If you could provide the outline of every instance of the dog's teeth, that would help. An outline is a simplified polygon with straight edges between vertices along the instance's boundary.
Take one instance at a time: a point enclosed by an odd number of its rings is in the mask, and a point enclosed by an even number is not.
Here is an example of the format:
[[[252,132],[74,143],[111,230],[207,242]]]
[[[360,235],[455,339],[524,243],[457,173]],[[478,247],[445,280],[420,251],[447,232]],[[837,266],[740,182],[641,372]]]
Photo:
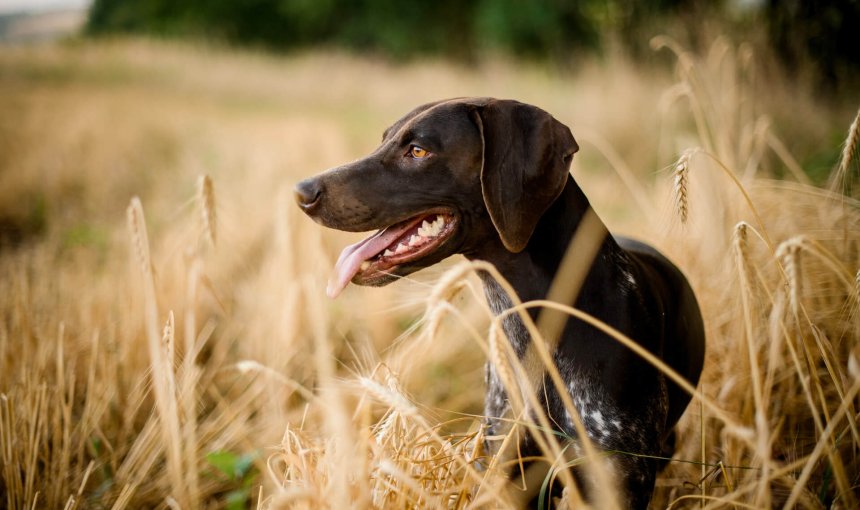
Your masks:
[[[422,237],[418,235],[413,235],[410,239],[408,244],[413,247],[419,245],[422,241]]]
[[[400,254],[405,252],[408,251],[408,247],[406,245],[402,244],[399,244],[395,250],[395,254]]]
[[[438,214],[431,223],[424,219],[421,225],[417,230],[417,236],[421,242],[426,241],[426,239],[438,236],[445,224],[445,218]],[[416,241],[415,240],[416,235],[413,235],[409,243],[410,246],[415,246]]]
[[[391,249],[386,249],[383,255],[389,257],[394,255],[395,253],[390,250]]]
[[[370,266],[370,262],[366,261],[363,261],[360,266],[360,270],[364,271],[365,270]]]
[[[442,226],[438,221],[434,221],[430,228],[429,232],[431,236],[437,236],[441,231]]]

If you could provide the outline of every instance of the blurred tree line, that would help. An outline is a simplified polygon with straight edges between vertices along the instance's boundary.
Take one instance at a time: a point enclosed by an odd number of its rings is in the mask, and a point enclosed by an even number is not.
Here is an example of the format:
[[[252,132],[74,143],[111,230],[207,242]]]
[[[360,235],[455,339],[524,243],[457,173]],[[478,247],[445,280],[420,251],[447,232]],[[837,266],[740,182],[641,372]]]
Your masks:
[[[278,49],[286,49],[321,44],[373,51],[396,57],[430,53],[469,58],[482,51],[497,50],[524,56],[554,56],[572,49],[596,49],[610,24],[624,25],[638,22],[652,12],[667,13],[688,4],[691,0],[653,0],[641,4],[633,2],[630,9],[624,8],[625,1],[587,0],[414,0],[406,2],[398,0],[161,0],[94,0],[87,29],[92,33],[117,32],[142,32],[172,36],[194,35]]]
[[[860,28],[860,0],[548,0],[315,0],[94,0],[86,30],[91,34],[120,33],[145,33],[163,36],[192,36],[281,50],[325,45],[379,53],[400,59],[420,54],[435,54],[468,60],[489,50],[525,57],[561,60],[578,51],[599,51],[606,40],[620,41],[626,50],[638,55],[647,50],[649,38],[671,26],[686,27],[690,42],[695,42],[696,27],[704,20],[717,18],[730,26],[767,32],[777,54],[789,65],[802,61],[811,62],[832,84],[850,76],[853,83],[860,68],[860,49],[856,33]]]

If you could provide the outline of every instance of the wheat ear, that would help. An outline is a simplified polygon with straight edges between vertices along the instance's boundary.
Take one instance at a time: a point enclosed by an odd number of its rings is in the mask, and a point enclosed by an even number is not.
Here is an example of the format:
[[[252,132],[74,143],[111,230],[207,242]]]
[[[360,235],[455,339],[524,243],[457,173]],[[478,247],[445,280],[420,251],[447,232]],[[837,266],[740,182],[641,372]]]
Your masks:
[[[684,150],[674,168],[674,185],[673,189],[675,208],[682,224],[686,224],[688,217],[689,206],[688,189],[689,160],[694,150]]]
[[[133,255],[136,259],[144,276],[147,277],[152,277],[152,270],[148,240],[145,223],[144,222],[142,205],[138,197],[134,196],[132,199],[126,211],[127,217],[127,222],[133,250]]]
[[[207,175],[201,175],[198,180],[198,192],[197,199],[200,207],[203,232],[214,247],[217,241],[216,230],[216,220],[215,201],[213,185],[211,178]]]
[[[782,243],[778,248],[775,255],[782,261],[786,276],[788,288],[789,302],[792,310],[796,317],[799,316],[802,292],[802,287],[800,255],[802,238],[792,238]]]
[[[848,137],[846,138],[841,155],[838,169],[834,179],[831,184],[833,187],[838,186],[846,180],[850,181],[848,177],[851,166],[857,158],[858,152],[860,152],[860,108],[858,111],[849,129]]]

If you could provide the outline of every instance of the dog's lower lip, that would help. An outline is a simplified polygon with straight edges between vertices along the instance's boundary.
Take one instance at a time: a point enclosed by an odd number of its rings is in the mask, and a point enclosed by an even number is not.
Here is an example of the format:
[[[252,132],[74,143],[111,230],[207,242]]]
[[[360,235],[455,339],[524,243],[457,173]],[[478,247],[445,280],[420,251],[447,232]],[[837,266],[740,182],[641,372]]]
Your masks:
[[[427,211],[384,228],[367,238],[343,249],[335,265],[335,271],[326,289],[327,294],[333,298],[337,297],[349,282],[361,284],[379,279],[368,280],[370,274],[384,271],[398,264],[419,259],[437,248],[453,232],[453,214],[446,210],[439,209]],[[411,236],[418,234],[417,242],[411,242]],[[429,243],[424,237],[433,238]]]
[[[457,224],[457,218],[453,214],[445,212],[427,214],[422,223],[416,226],[417,233],[408,232],[390,244],[388,248],[364,263],[352,280],[356,283],[368,282],[383,276],[402,264],[417,261],[436,251],[453,233]],[[399,248],[400,252],[395,252]]]

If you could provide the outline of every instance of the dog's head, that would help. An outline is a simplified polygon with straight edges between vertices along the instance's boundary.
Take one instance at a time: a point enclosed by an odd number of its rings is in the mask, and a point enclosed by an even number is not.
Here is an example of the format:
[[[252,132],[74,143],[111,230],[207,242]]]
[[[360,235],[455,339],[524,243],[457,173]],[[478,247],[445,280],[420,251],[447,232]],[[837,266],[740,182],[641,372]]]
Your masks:
[[[338,261],[335,277],[329,287],[329,295],[336,296],[350,281],[363,285],[382,285],[457,253],[474,253],[495,236],[511,253],[524,250],[539,219],[563,189],[577,145],[568,128],[537,107],[510,100],[471,98],[430,103],[416,108],[386,130],[381,145],[369,156],[297,183],[294,193],[299,206],[316,221],[325,226],[348,231],[380,230],[368,238],[344,249]]]

